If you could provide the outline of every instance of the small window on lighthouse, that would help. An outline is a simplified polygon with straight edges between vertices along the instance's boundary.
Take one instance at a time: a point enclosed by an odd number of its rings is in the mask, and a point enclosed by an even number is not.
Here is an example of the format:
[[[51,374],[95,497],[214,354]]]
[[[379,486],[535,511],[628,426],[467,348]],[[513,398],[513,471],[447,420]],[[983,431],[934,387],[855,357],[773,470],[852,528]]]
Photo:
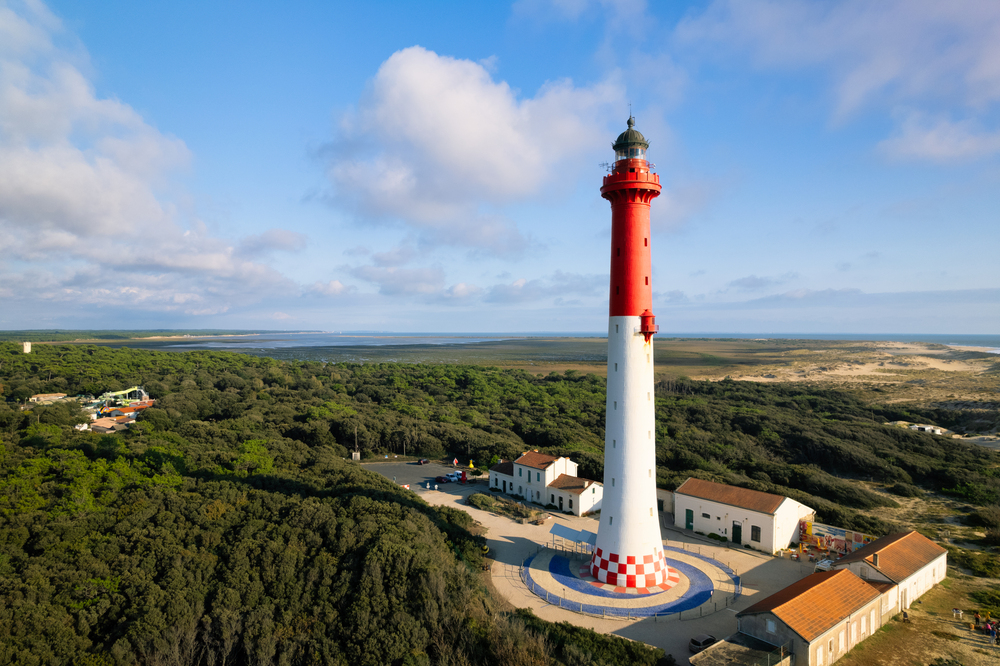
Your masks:
[[[653,516],[653,510],[654,509],[650,508],[650,516]]]
[[[617,403],[618,402],[614,401],[614,408],[616,411],[617,407]]]
[[[613,448],[616,448],[616,440],[613,440]]]
[[[615,332],[618,333],[619,329],[619,325],[616,324],[616,327]]]
[[[652,470],[650,468],[648,471],[648,474],[651,479],[652,476],[652,472],[651,474]]]
[[[648,238],[644,238],[644,246],[648,246]]]
[[[620,248],[617,248],[617,256],[620,257]]]
[[[620,291],[619,293],[619,288],[617,285],[615,289],[616,291],[616,295],[619,295]]]
[[[612,485],[614,488],[615,484],[615,479],[613,476],[612,481]]]
[[[616,363],[615,362],[614,367],[614,368],[617,373],[618,368],[618,364]]]
[[[647,275],[645,278],[645,285],[649,286],[649,278]]]
[[[647,400],[651,400],[651,393],[647,392]]]
[[[613,517],[609,517],[609,525],[613,525]]]

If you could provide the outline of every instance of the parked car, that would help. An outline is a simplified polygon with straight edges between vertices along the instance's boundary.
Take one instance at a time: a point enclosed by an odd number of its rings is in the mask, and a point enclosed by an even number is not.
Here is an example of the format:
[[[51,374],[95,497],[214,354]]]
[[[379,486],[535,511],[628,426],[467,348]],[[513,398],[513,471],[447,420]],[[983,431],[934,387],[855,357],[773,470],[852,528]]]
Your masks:
[[[425,465],[430,463],[431,462],[427,459],[421,459],[417,461],[418,466],[419,465]]]
[[[717,642],[717,640],[714,636],[706,634],[700,634],[690,639],[689,648],[692,653],[698,653]]]
[[[435,478],[435,481],[439,483],[448,483],[452,481],[453,480],[446,476],[439,476]]]
[[[461,480],[461,473],[456,472],[452,472],[447,475],[448,479],[453,482],[457,482]]]

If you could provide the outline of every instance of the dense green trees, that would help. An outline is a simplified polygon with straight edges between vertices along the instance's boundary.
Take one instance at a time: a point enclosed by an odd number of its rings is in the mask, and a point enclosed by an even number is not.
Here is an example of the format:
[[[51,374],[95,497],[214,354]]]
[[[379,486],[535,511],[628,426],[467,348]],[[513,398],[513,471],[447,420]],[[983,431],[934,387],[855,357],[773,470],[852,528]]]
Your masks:
[[[509,428],[493,433],[488,418],[463,404],[421,399],[416,387],[466,387],[485,406],[496,392],[488,375],[471,369],[421,369],[413,374],[378,368],[291,364],[230,354],[160,354],[88,347],[44,348],[26,357],[11,345],[0,345],[0,374],[5,396],[22,387],[33,392],[105,391],[142,383],[160,400],[130,431],[113,436],[74,431],[80,410],[65,404],[21,410],[15,402],[0,405],[0,663],[33,664],[602,664],[625,653],[634,664],[672,663],[662,652],[587,631],[573,633],[537,619],[502,613],[481,580],[481,538],[472,535],[468,513],[428,506],[415,495],[343,459],[358,430],[358,445],[368,451],[405,447],[441,451],[475,435],[480,446],[523,447]],[[411,403],[424,412],[424,421],[406,412]]]

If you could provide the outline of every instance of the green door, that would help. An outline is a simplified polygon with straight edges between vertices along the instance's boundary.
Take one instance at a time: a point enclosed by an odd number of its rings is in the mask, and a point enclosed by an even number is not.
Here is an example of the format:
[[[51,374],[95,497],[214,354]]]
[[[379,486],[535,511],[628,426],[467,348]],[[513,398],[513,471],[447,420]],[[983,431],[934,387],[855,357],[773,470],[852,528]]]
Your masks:
[[[734,521],[732,531],[732,542],[735,544],[741,544],[742,530],[742,524]]]
[[[687,508],[685,517],[686,521],[685,522],[686,529],[690,530],[694,530],[694,521],[693,510]]]

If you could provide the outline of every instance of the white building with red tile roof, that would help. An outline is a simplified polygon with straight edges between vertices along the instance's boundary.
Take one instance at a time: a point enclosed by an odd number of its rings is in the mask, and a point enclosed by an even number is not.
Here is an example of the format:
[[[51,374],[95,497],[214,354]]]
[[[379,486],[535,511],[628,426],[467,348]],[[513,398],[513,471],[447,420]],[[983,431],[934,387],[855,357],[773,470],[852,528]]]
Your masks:
[[[890,616],[910,607],[913,602],[945,578],[947,571],[947,550],[915,531],[881,537],[834,563],[835,568],[849,570],[862,579],[885,588],[883,615]]]
[[[490,469],[490,488],[545,506],[554,505],[558,510],[579,515],[600,509],[603,498],[603,484],[577,476],[577,464],[565,457],[557,457],[529,450],[513,461],[502,461]]]
[[[816,514],[813,509],[790,498],[753,490],[689,477],[674,493],[674,526],[706,534],[717,534],[736,544],[745,544],[752,548],[770,553],[786,548],[799,537],[799,520],[809,520]]]

